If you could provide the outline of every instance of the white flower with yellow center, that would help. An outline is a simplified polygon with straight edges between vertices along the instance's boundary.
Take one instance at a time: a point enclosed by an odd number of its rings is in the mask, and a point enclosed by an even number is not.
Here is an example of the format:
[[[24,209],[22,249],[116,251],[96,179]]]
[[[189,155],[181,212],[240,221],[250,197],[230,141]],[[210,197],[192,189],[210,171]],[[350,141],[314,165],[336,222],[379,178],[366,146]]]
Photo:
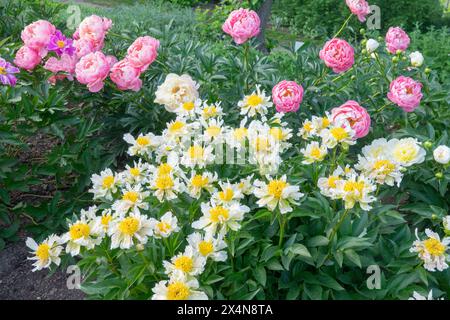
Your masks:
[[[282,152],[290,147],[291,145],[292,144],[287,141],[292,137],[292,131],[290,128],[286,128],[282,126],[273,126],[269,129],[269,133],[272,137],[280,146],[280,152]]]
[[[111,169],[105,169],[99,174],[93,174],[91,178],[92,184],[92,188],[88,191],[94,194],[94,199],[105,198],[108,200],[112,200],[112,195],[117,192],[117,187],[121,185],[122,181],[121,181],[120,177],[114,174]]]
[[[203,292],[198,290],[199,286],[198,281],[194,278],[188,277],[182,273],[177,273],[171,276],[170,281],[162,281],[158,282],[152,290],[153,292],[152,300],[208,300],[207,295]]]
[[[181,149],[182,145],[183,144],[179,142],[181,141],[176,141],[167,139],[162,142],[155,152],[155,162],[160,162],[165,158],[171,156],[171,154],[175,154],[178,158],[177,152]]]
[[[405,138],[403,139],[393,139],[388,142],[387,148],[388,152],[392,159],[401,165],[407,167],[417,164],[421,163],[425,160],[426,152],[423,148],[420,147],[420,143],[417,139],[413,138]]]
[[[388,141],[384,138],[380,138],[372,141],[370,145],[367,145],[362,148],[362,154],[367,158],[387,158],[389,155],[387,148]]]
[[[210,104],[206,101],[204,101],[203,104],[202,108],[198,111],[199,114],[203,120],[207,120],[211,118],[214,118],[222,116],[224,114],[223,111],[222,107],[220,106],[220,102],[215,104]]]
[[[306,148],[302,148],[300,151],[304,156],[304,160],[301,162],[304,164],[310,164],[323,161],[327,154],[328,153],[327,148],[325,145],[320,145],[317,141],[313,141],[306,146]]]
[[[184,186],[180,182],[178,178],[173,176],[173,174],[155,174],[151,182],[150,186],[153,191],[154,189],[154,194],[161,203],[165,200],[171,200],[177,198],[177,193],[184,191]]]
[[[280,213],[284,214],[293,211],[291,204],[298,204],[298,200],[304,195],[299,191],[299,187],[290,185],[286,180],[286,175],[284,175],[278,179],[273,179],[267,176],[268,182],[257,180],[254,183],[254,194],[258,199],[257,204],[261,207],[267,207],[270,211],[274,211],[278,206]]]
[[[112,222],[116,220],[116,219],[120,217],[110,209],[107,209],[103,210],[100,216],[96,216],[95,219],[95,225],[94,229],[98,231],[99,237],[104,237],[107,233],[110,227]]]
[[[341,123],[332,124],[329,128],[321,130],[320,134],[322,139],[322,143],[327,146],[327,148],[331,149],[335,147],[339,144],[349,145],[353,145],[357,142],[354,139],[355,132],[351,129],[350,125],[344,125]]]
[[[130,133],[126,133],[123,138],[127,143],[131,145],[128,149],[128,154],[131,156],[139,155],[137,156],[150,156],[153,150],[158,147],[161,141],[161,137],[158,137],[151,133],[145,134],[141,134],[135,139]]]
[[[174,120],[170,122],[167,124],[167,128],[163,131],[162,135],[164,139],[179,141],[180,138],[184,138],[189,135],[192,129],[191,125],[187,123],[185,119],[179,117]]]
[[[134,161],[133,165],[126,165],[125,169],[126,170],[121,173],[122,180],[126,183],[131,184],[141,183],[142,184],[147,178],[149,173],[150,165],[147,163],[143,163],[141,159],[140,158],[138,162]]]
[[[249,195],[253,193],[253,182],[252,180],[254,175],[252,173],[252,175],[245,177],[247,178],[243,178],[237,183],[237,187],[240,192],[246,195]]]
[[[417,240],[414,242],[412,247],[410,248],[410,252],[417,252],[420,259],[424,261],[424,268],[429,271],[433,272],[437,270],[442,271],[448,268],[448,264],[446,263],[447,257],[446,251],[448,250],[450,242],[450,237],[445,237],[441,242],[440,236],[436,233],[427,228],[424,233],[429,237],[425,240],[420,240],[418,234],[418,230],[415,231]]]
[[[188,118],[192,119],[196,118],[197,114],[199,111],[202,104],[202,100],[201,99],[197,99],[193,101],[182,102],[176,110],[176,112],[179,116]]]
[[[344,201],[345,209],[350,209],[354,207],[357,202],[363,210],[368,211],[372,208],[369,204],[377,199],[370,194],[376,190],[376,186],[367,178],[363,175],[351,175],[348,179],[344,180],[340,180],[336,181],[336,195]]]
[[[149,237],[153,235],[153,230],[151,221],[148,217],[137,212],[134,212],[125,217],[111,221],[108,234],[111,238],[111,249],[119,248],[124,249],[129,249],[135,244],[135,240],[137,240],[139,244],[146,244]]]
[[[199,143],[194,143],[185,150],[181,159],[181,164],[187,167],[192,168],[196,167],[203,168],[207,165],[214,162],[214,156],[212,152],[213,150],[211,146],[206,146],[206,147]]]
[[[163,265],[165,269],[165,273],[170,276],[177,273],[182,273],[188,276],[195,276],[201,274],[204,270],[206,258],[202,256],[197,254],[196,250],[190,246],[187,246],[184,251],[184,252],[172,257],[171,261],[164,261]]]
[[[122,216],[129,212],[139,212],[140,209],[144,210],[148,210],[148,204],[145,199],[148,198],[151,192],[146,191],[145,192],[140,184],[133,185],[135,186],[127,185],[122,191],[121,198],[117,200],[113,203],[112,208],[116,213]]]
[[[308,139],[312,137],[315,133],[315,129],[311,120],[305,120],[302,125],[298,133],[298,136],[304,139]]]
[[[224,135],[226,130],[223,126],[223,120],[215,119],[211,119],[207,121],[201,120],[201,123],[203,128],[202,139],[205,143],[209,144],[210,143],[218,144],[223,142],[224,140]]]
[[[212,196],[213,201],[218,204],[227,205],[237,201],[241,200],[244,196],[241,191],[236,184],[232,184],[228,182],[219,182],[220,188],[217,192],[215,192]]]
[[[361,171],[364,175],[373,180],[378,184],[384,184],[392,186],[396,183],[398,187],[402,180],[403,175],[401,171],[401,166],[394,161],[390,159],[384,158],[372,158],[362,157],[358,154],[358,162],[355,166],[356,169]]]
[[[86,215],[81,214],[80,219],[73,223],[69,224],[69,231],[67,232],[61,237],[62,243],[66,243],[66,253],[75,256],[79,254],[81,247],[85,247],[90,250],[92,249],[102,241],[102,230],[99,229],[99,225],[96,223],[96,219],[88,219]]]
[[[312,124],[313,132],[311,132],[315,135],[320,135],[322,131],[323,130],[329,128],[332,123],[327,113],[326,116],[322,117],[312,116],[311,122]]]
[[[199,85],[188,75],[184,74],[180,76],[172,73],[166,76],[165,80],[162,84],[158,86],[157,90],[155,93],[156,98],[154,102],[165,106],[166,110],[170,112],[175,112],[179,109],[180,105],[186,102],[194,101],[199,97],[198,91]]]
[[[240,205],[239,203],[234,203],[229,206],[224,206],[213,203],[202,203],[201,208],[203,215],[200,219],[192,223],[192,228],[202,230],[209,232],[213,234],[220,228],[220,232],[229,229],[235,231],[239,230],[240,226],[240,222],[244,218],[244,214],[250,211],[248,207],[244,205]]]
[[[247,120],[246,116],[245,118],[241,120],[239,127],[233,128],[228,128],[226,131],[225,136],[225,140],[227,144],[231,147],[236,149],[241,150],[245,147],[245,144],[247,140],[248,134],[248,129],[246,126]]]
[[[59,257],[63,248],[61,245],[61,241],[59,237],[55,235],[51,235],[38,245],[33,239],[28,237],[26,241],[26,245],[32,250],[31,254],[34,256],[27,258],[27,259],[36,261],[33,264],[34,267],[33,272],[47,268],[53,263],[59,266],[61,259]]]
[[[203,190],[205,190],[211,193],[215,191],[214,183],[217,181],[217,173],[204,172],[202,173],[197,173],[193,171],[189,180],[187,183],[188,193],[192,198],[199,199],[201,195]]]
[[[168,211],[158,220],[153,219],[152,221],[153,229],[153,236],[156,238],[165,238],[169,237],[172,233],[178,232],[180,229],[178,225],[178,222],[177,217],[172,214],[172,212]]]
[[[337,199],[339,198],[339,194],[337,192],[337,182],[344,179],[343,177],[344,173],[344,171],[340,166],[336,169],[335,169],[331,175],[327,177],[322,177],[318,179],[318,186],[320,190],[321,194],[332,199]]]
[[[210,258],[215,262],[224,261],[227,259],[227,253],[224,249],[228,246],[220,235],[216,238],[210,233],[205,233],[204,237],[200,233],[196,232],[189,235],[187,239],[189,245],[196,250],[197,250],[197,254],[206,258]]]
[[[247,115],[251,117],[258,115],[263,115],[267,114],[268,108],[272,108],[272,102],[270,101],[270,97],[266,96],[265,91],[261,91],[260,86],[256,85],[256,90],[250,95],[245,96],[242,100],[238,102],[238,107],[241,107],[240,115]]]

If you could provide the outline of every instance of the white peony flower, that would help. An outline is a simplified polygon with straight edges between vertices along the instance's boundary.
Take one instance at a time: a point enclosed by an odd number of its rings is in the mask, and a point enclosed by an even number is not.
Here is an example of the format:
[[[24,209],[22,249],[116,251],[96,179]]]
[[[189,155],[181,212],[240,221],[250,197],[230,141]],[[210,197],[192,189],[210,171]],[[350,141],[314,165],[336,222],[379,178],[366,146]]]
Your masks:
[[[439,145],[433,152],[433,156],[436,162],[437,162],[444,165],[449,164],[450,160],[450,148],[444,145]]]

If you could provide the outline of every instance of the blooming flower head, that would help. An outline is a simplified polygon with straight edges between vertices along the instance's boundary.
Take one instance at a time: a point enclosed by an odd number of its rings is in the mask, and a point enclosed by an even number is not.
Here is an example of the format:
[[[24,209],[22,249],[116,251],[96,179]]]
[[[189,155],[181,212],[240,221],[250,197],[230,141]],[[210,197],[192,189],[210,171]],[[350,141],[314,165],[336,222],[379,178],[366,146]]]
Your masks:
[[[34,260],[33,266],[34,266],[33,272],[39,270],[50,267],[52,263],[59,265],[61,260],[59,256],[63,248],[61,245],[61,241],[59,237],[55,235],[51,235],[38,245],[33,239],[28,237],[26,241],[26,244],[32,251],[33,256],[27,259]]]
[[[401,171],[401,166],[396,162],[391,159],[387,158],[379,158],[363,157],[359,155],[358,158],[358,164],[354,167],[359,170],[366,176],[374,181],[379,184],[384,184],[392,186],[396,183],[398,187],[402,179],[403,175]]]
[[[80,24],[77,30],[78,38],[80,39],[84,39],[92,43],[94,51],[101,50],[104,44],[104,39],[108,31],[112,25],[112,21],[109,19],[100,17],[96,15],[92,15],[85,18]]]
[[[228,182],[219,182],[220,188],[220,190],[213,194],[212,198],[214,202],[220,204],[224,205],[228,205],[234,202],[241,200],[243,197],[243,195],[241,191],[236,184],[232,184]]]
[[[189,245],[196,250],[199,255],[206,258],[210,258],[214,261],[225,261],[227,258],[227,252],[224,250],[227,246],[221,235],[214,237],[211,233],[207,233],[203,236],[198,232],[194,232],[188,236],[187,240]]]
[[[0,58],[0,82],[4,85],[15,86],[17,79],[14,75],[15,74],[20,72],[20,70],[16,67],[2,58]]]
[[[40,57],[44,57],[47,53],[47,47],[50,41],[51,37],[55,34],[56,30],[55,26],[49,22],[45,20],[38,20],[25,27],[21,34],[21,38],[23,41],[26,47],[35,50]]]
[[[194,278],[187,276],[182,272],[173,274],[168,282],[167,280],[158,282],[152,290],[153,292],[152,300],[208,300],[207,295],[203,292],[198,290],[199,286],[198,281]]]
[[[395,103],[400,107],[406,112],[410,112],[414,111],[416,107],[418,107],[423,96],[421,91],[422,87],[421,83],[416,81],[411,78],[403,76],[400,76],[391,82],[390,86],[390,90],[387,95],[388,99]]]
[[[172,257],[171,261],[164,261],[163,264],[167,275],[172,275],[178,273],[182,273],[188,276],[195,276],[200,274],[204,271],[204,267],[206,262],[206,258],[198,254],[195,249],[190,246],[187,246],[184,251],[184,252]]]
[[[285,113],[290,112],[295,112],[298,110],[303,98],[304,91],[302,86],[293,81],[288,81],[284,80],[279,83],[273,87],[272,92],[272,100],[276,107],[277,112],[281,112]]]
[[[57,30],[51,37],[49,42],[47,46],[47,50],[55,52],[58,56],[60,56],[64,53],[70,56],[74,55],[76,51],[76,49],[73,45],[73,40],[64,36],[61,31]]]
[[[356,142],[354,138],[355,136],[355,132],[346,120],[334,123],[328,128],[321,131],[320,135],[322,139],[322,143],[331,149],[335,147],[339,144],[348,145],[354,145]]]
[[[171,200],[176,198],[178,193],[184,190],[184,185],[180,183],[179,179],[172,174],[164,174],[156,173],[153,178],[150,185],[152,190],[154,190],[154,194],[161,203],[165,200]]]
[[[176,107],[176,112],[179,116],[192,119],[195,119],[197,115],[200,111],[200,108],[202,104],[202,100],[200,99],[196,99],[194,100],[181,103],[177,109]]]
[[[157,51],[159,47],[160,43],[158,40],[149,36],[145,36],[143,37],[138,37],[128,49],[127,52],[127,59],[133,67],[138,69],[142,72],[146,70],[151,63],[153,63],[157,56]]]
[[[146,244],[148,240],[148,237],[153,235],[153,231],[152,224],[151,220],[146,216],[142,215],[138,212],[132,212],[127,216],[120,219],[114,220],[109,227],[108,234],[111,238],[111,249],[119,248],[124,249],[128,249],[132,247],[136,241],[141,244]]]
[[[203,104],[202,108],[198,111],[202,118],[202,119],[207,120],[211,118],[214,118],[219,117],[223,115],[223,110],[221,106],[220,107],[220,103],[221,102],[212,104],[208,103],[208,101],[204,101]]]
[[[141,159],[137,162],[135,160],[132,166],[126,164],[125,171],[121,172],[122,180],[126,183],[130,184],[131,185],[138,183],[144,184],[143,183],[147,180],[151,166],[147,163],[143,163]]]
[[[399,27],[390,27],[385,37],[386,45],[387,50],[392,54],[396,54],[398,50],[402,52],[406,50],[409,46],[410,42],[410,38],[409,37],[405,31]]]
[[[84,247],[88,249],[92,249],[102,241],[102,230],[98,229],[98,225],[95,220],[92,216],[84,215],[82,213],[79,220],[69,224],[69,231],[64,234],[61,238],[62,242],[66,244],[66,252],[73,256],[79,255],[81,247]]]
[[[444,145],[439,145],[433,152],[433,156],[436,162],[445,165],[450,163],[450,148]]]
[[[337,199],[339,198],[339,194],[337,192],[337,181],[343,180],[345,179],[344,175],[344,171],[339,165],[333,172],[330,176],[326,177],[322,177],[318,179],[318,186],[322,194],[333,199]]]
[[[414,138],[404,138],[402,139],[393,139],[388,142],[387,147],[387,151],[394,161],[395,161],[401,165],[407,167],[417,164],[422,163],[424,160],[426,155],[426,151],[421,147],[419,142]]]
[[[126,133],[123,138],[127,143],[131,145],[128,150],[128,154],[131,156],[139,155],[140,156],[150,156],[155,148],[160,144],[160,137],[155,136],[151,133],[145,134],[140,133],[136,139],[130,133]]]
[[[372,208],[369,204],[377,199],[370,194],[376,190],[376,186],[367,178],[363,175],[356,175],[356,174],[344,180],[340,180],[336,181],[336,191],[337,197],[343,200],[345,205],[345,209],[352,209],[358,202],[362,210],[368,211]]]
[[[116,84],[119,90],[126,90],[139,91],[142,86],[142,81],[140,78],[141,70],[133,66],[128,59],[124,59],[112,65],[110,76],[111,80]]]
[[[364,0],[346,0],[346,3],[349,8],[353,14],[357,15],[358,18],[360,22],[364,22],[366,19],[366,17],[370,12],[369,4]]]
[[[98,51],[90,53],[82,57],[76,65],[75,70],[76,77],[78,81],[82,84],[86,84],[90,92],[97,92],[101,90],[104,85],[104,81],[108,75],[110,68],[110,64],[107,58],[103,53]]]
[[[30,71],[34,69],[41,61],[41,57],[37,51],[27,46],[22,46],[17,52],[14,60],[14,64],[18,66],[20,68]]]
[[[439,235],[427,228],[424,233],[429,237],[425,240],[421,240],[418,236],[418,231],[416,228],[416,236],[417,240],[413,242],[413,246],[410,249],[411,252],[417,252],[420,259],[424,261],[424,268],[429,271],[433,272],[437,270],[442,271],[448,268],[448,264],[446,263],[448,246],[450,242],[450,237],[447,237],[441,240]]]
[[[186,102],[191,102],[196,100],[199,95],[197,90],[199,86],[190,76],[185,74],[180,76],[175,74],[168,74],[164,82],[157,88],[156,95],[155,103],[157,103],[165,106],[166,110],[170,112],[175,112],[180,106]]]
[[[75,68],[78,61],[77,57],[74,55],[71,56],[65,53],[63,53],[59,58],[55,57],[50,57],[46,62],[44,66],[44,69],[48,70],[54,73],[63,72],[67,73],[70,77],[71,81],[73,79],[73,75],[75,72]]]
[[[355,101],[350,100],[345,103],[339,107],[331,109],[331,117],[334,122],[340,122],[349,124],[352,129],[355,133],[355,138],[361,138],[367,135],[370,129],[371,121],[370,117],[366,109],[361,106]]]
[[[192,168],[196,167],[203,168],[208,164],[213,163],[214,159],[213,150],[211,146],[207,146],[205,147],[201,144],[194,142],[183,154],[181,162],[184,166]]]
[[[260,87],[258,85],[255,91],[250,95],[245,96],[244,99],[238,102],[238,106],[241,108],[240,115],[248,115],[249,117],[253,117],[257,115],[257,114],[264,115],[266,114],[268,110],[272,105],[270,98],[265,95],[265,91],[261,91]]]
[[[94,194],[94,199],[103,198],[110,200],[112,200],[112,194],[117,193],[117,188],[121,183],[120,179],[113,173],[111,169],[105,169],[99,174],[101,175],[95,174],[92,175],[91,179],[93,186],[89,191]]]
[[[327,151],[327,147],[324,145],[320,145],[317,141],[313,141],[306,146],[306,148],[302,148],[300,151],[304,156],[304,160],[301,162],[304,164],[310,164],[316,162],[320,162],[324,159],[328,152]]]
[[[181,229],[178,225],[178,220],[176,216],[171,213],[173,212],[168,211],[162,216],[160,220],[153,220],[152,225],[153,223],[153,236],[156,238],[166,238],[168,237],[173,233],[177,232]]]
[[[201,119],[200,122],[202,124],[203,130],[202,139],[205,143],[206,144],[220,144],[224,141],[225,135],[224,137],[225,129],[223,125],[223,120],[222,120],[214,118],[207,121]]]
[[[388,141],[384,138],[380,138],[372,141],[371,144],[367,145],[362,148],[362,153],[365,157],[370,158],[383,158],[390,157],[389,153],[387,149]]]
[[[268,177],[268,182],[257,180],[254,183],[254,195],[259,199],[257,203],[260,207],[267,207],[270,211],[274,211],[277,206],[282,214],[290,212],[294,209],[291,206],[291,204],[297,204],[297,201],[304,195],[299,191],[299,187],[290,185],[286,180],[286,176],[285,175],[278,179],[273,179]]]
[[[135,186],[127,185],[122,191],[121,198],[117,200],[113,204],[112,208],[118,215],[122,216],[129,212],[139,212],[139,210],[148,210],[148,203],[144,200],[151,194],[147,191],[143,191],[140,184],[133,185]]]
[[[338,38],[334,38],[325,43],[324,47],[320,50],[319,57],[324,61],[326,66],[333,69],[334,73],[341,73],[346,71],[352,67],[354,63],[354,49],[349,43],[344,40]]]
[[[232,11],[223,25],[222,28],[223,31],[228,34],[232,37],[236,44],[242,44],[249,39],[258,35],[260,31],[260,20],[258,15],[255,11],[247,9],[240,8],[240,9]]]
[[[194,198],[199,199],[201,195],[203,190],[205,190],[211,193],[215,190],[213,183],[217,180],[217,173],[213,173],[207,172],[197,173],[194,171],[192,171],[191,176],[188,182],[187,181],[188,191],[189,195]]]

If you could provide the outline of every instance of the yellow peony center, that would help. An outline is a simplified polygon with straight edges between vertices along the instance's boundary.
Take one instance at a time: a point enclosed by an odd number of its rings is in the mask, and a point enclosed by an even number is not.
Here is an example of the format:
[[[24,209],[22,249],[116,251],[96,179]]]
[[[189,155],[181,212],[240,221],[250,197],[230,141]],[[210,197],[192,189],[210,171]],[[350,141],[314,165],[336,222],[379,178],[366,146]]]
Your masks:
[[[73,225],[72,225],[69,230],[69,233],[72,240],[76,240],[82,238],[86,238],[89,236],[90,232],[90,227],[85,223],[77,223]]]
[[[251,94],[247,99],[247,105],[254,108],[260,105],[263,101],[263,99],[259,96],[255,94]]]
[[[195,146],[191,146],[188,151],[189,157],[192,159],[202,159],[204,154],[204,149],[200,146],[199,146],[193,145]]]
[[[47,243],[43,243],[39,245],[36,251],[36,255],[39,259],[41,261],[47,261],[50,256],[50,247]]]
[[[283,139],[283,132],[281,128],[279,127],[274,127],[270,129],[270,133],[273,138],[279,141]]]
[[[209,107],[205,107],[203,111],[203,117],[206,119],[216,116],[218,112],[216,107],[215,106],[211,106]]]
[[[312,131],[313,130],[312,123],[310,122],[306,122],[303,126],[303,130],[304,130],[308,132]]]
[[[218,206],[211,208],[209,212],[210,214],[210,220],[215,223],[220,223],[218,222],[226,221],[229,217],[229,210],[221,206]]]
[[[170,229],[171,227],[169,223],[162,221],[160,222],[158,222],[156,226],[157,226],[158,230],[162,233],[167,233]]]
[[[184,104],[183,102],[182,108],[187,111],[192,111],[194,109],[195,105],[193,102],[185,102]]]
[[[132,202],[132,203],[136,203],[138,201],[139,197],[139,193],[135,191],[128,191],[123,195],[122,200],[126,200]]]
[[[137,218],[131,217],[126,217],[128,218],[124,218],[119,224],[118,228],[121,233],[126,235],[131,236],[135,234],[138,230],[139,226],[139,221]]]
[[[395,166],[391,161],[387,160],[379,160],[374,163],[374,167],[375,169],[380,171],[382,174],[387,175],[394,171],[395,167]]]
[[[242,128],[238,128],[234,130],[234,136],[238,141],[242,140],[247,136],[248,130],[247,128],[243,127]]]
[[[316,147],[313,147],[310,152],[311,156],[312,157],[316,159],[320,158],[321,156],[321,152],[320,148]]]
[[[184,272],[187,273],[191,272],[193,268],[193,259],[187,256],[181,256],[174,261],[174,264],[175,268]]]
[[[203,177],[202,175],[195,175],[191,180],[192,185],[197,188],[202,188],[208,184],[208,182],[209,182],[207,177]]]
[[[270,143],[268,138],[264,137],[257,137],[256,140],[256,152],[265,152],[269,151],[270,147]]]
[[[207,256],[211,253],[212,253],[214,249],[213,245],[211,241],[201,241],[198,245],[198,249],[201,255],[206,256]]]
[[[268,191],[269,195],[270,195],[277,199],[281,199],[283,190],[287,185],[288,184],[284,181],[280,180],[272,180],[271,182],[270,180],[268,187]]]
[[[6,68],[2,67],[0,67],[0,75],[6,75],[7,73]]]
[[[346,181],[344,185],[344,191],[347,192],[357,192],[361,195],[365,186],[364,182],[348,181]]]
[[[140,169],[136,167],[132,168],[131,167],[129,171],[132,176],[137,177],[140,175]]]
[[[211,137],[217,137],[221,132],[221,128],[217,126],[211,126],[207,128],[206,133]]]
[[[406,144],[408,145],[402,145],[395,148],[393,153],[396,160],[400,162],[408,162],[413,161],[417,154],[417,150],[413,146]]]
[[[158,174],[161,175],[167,175],[171,173],[173,169],[172,166],[166,163],[162,163],[158,168]]]
[[[424,246],[428,252],[432,255],[437,256],[441,256],[445,253],[446,249],[446,247],[438,240],[434,238],[429,238],[423,242]]]
[[[174,182],[172,178],[168,175],[159,175],[156,180],[156,185],[157,189],[164,190],[170,189],[174,186]]]
[[[331,135],[333,136],[335,140],[340,141],[341,141],[347,138],[348,137],[348,133],[346,132],[344,128],[340,127],[335,127],[330,130]]]
[[[322,128],[325,128],[329,126],[330,124],[330,120],[328,118],[324,117],[322,119]]]
[[[328,187],[332,188],[336,188],[336,181],[340,178],[337,176],[330,176],[327,181]]]
[[[61,40],[57,41],[56,43],[59,49],[60,47],[61,49],[65,47],[65,42]]]
[[[136,139],[137,144],[142,147],[144,147],[150,144],[150,140],[149,138],[145,136],[141,136]]]
[[[232,189],[231,188],[227,188],[224,190],[219,192],[218,195],[221,201],[228,202],[232,200],[234,195],[234,193]]]
[[[115,178],[114,180],[114,176],[107,176],[103,178],[102,185],[104,189],[108,189],[113,185]]]
[[[185,284],[181,282],[175,282],[167,286],[167,299],[170,300],[187,300],[190,295],[190,291],[189,287]]]
[[[105,227],[107,227],[112,219],[112,216],[110,215],[103,215],[101,218],[101,224]]]
[[[185,127],[185,123],[184,123],[180,121],[176,121],[169,125],[169,132],[173,133],[177,133],[178,132]]]

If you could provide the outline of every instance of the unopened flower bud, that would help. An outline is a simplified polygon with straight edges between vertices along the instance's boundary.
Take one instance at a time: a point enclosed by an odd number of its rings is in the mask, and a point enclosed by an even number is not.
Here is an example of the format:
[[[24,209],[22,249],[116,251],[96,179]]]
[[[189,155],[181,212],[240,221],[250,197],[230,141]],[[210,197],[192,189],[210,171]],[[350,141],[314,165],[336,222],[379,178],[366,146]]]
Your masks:
[[[443,177],[443,173],[441,172],[439,172],[435,174],[435,177],[438,179],[442,179]]]

